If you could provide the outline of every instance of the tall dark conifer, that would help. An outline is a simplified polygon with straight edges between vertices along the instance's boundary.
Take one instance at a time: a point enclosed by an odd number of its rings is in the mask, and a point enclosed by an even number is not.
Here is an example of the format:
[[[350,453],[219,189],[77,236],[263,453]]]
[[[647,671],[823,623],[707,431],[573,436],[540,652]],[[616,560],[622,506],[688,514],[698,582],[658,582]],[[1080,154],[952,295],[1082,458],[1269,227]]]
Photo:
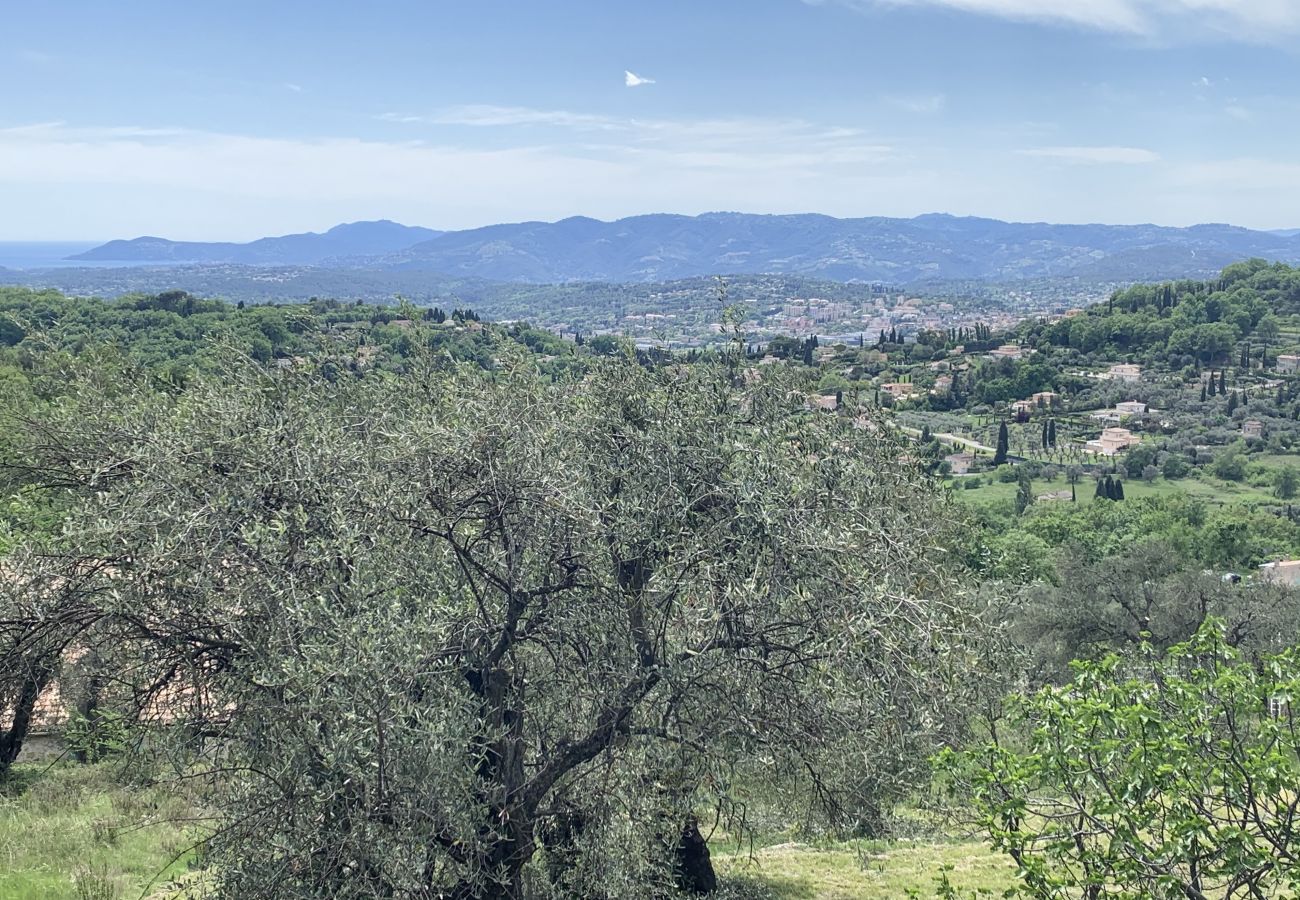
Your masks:
[[[993,464],[995,466],[1001,465],[1007,462],[1009,446],[1009,436],[1006,422],[1000,423]]]

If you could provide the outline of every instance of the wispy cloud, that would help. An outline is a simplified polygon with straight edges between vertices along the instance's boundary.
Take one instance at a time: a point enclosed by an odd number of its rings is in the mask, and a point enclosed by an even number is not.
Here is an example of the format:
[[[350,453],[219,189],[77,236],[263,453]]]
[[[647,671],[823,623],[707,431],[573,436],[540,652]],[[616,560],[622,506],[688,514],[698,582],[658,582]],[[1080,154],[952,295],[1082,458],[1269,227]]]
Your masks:
[[[35,49],[29,48],[17,50],[15,56],[20,60],[29,64],[42,65],[46,65],[54,62],[56,57],[49,53]]]
[[[655,79],[642,77],[630,71],[625,70],[625,85],[630,88],[655,84]]]
[[[1300,32],[1300,4],[1292,0],[802,0],[809,5],[819,6],[834,3],[865,9],[936,7],[1021,21],[1068,25],[1111,32],[1141,35],[1162,39],[1182,34],[1197,33],[1246,40],[1276,40],[1280,35]]]
[[[886,102],[895,107],[914,114],[934,114],[946,109],[947,99],[943,93],[929,95],[911,96],[890,95],[885,97]]]
[[[806,152],[810,146],[826,153],[852,150],[878,156],[891,151],[888,146],[870,139],[862,129],[814,123],[800,119],[770,118],[677,119],[636,118],[570,111],[480,104],[448,107],[425,115],[386,113],[380,116],[381,120],[402,124],[507,129],[547,128],[572,133],[584,140],[604,140],[603,147],[621,146],[630,149],[643,149],[650,146],[675,146],[696,152],[739,151],[759,156],[766,150],[775,152],[795,148]]]
[[[304,89],[301,85],[290,82],[285,82],[283,85],[284,89],[294,93],[302,93]]]
[[[1146,149],[1114,146],[1060,146],[1032,148],[1017,151],[1019,155],[1055,160],[1068,163],[1098,165],[1139,165],[1159,162],[1161,158],[1159,154]]]
[[[546,126],[590,130],[624,130],[631,126],[631,121],[597,114],[579,113],[560,110],[547,110],[524,107],[481,104],[469,104],[448,107],[429,115],[409,115],[385,114],[380,118],[393,122],[480,127]]]
[[[861,197],[873,197],[872,210],[898,210],[905,197],[926,184],[885,146],[871,143],[854,130],[783,121],[723,120],[712,122],[619,123],[629,132],[575,131],[565,139],[526,140],[451,143],[446,130],[435,130],[436,140],[370,140],[328,137],[293,139],[150,127],[89,128],[54,122],[0,130],[0,196],[39,195],[51,185],[73,186],[88,205],[81,222],[87,233],[112,235],[162,232],[177,236],[244,234],[254,221],[258,230],[292,230],[315,222],[387,217],[450,227],[582,214],[611,218],[656,210],[702,212],[714,209],[745,209],[768,213],[810,208],[834,214],[853,214]],[[198,204],[206,211],[199,221],[192,214]],[[26,220],[27,233],[39,229]]]

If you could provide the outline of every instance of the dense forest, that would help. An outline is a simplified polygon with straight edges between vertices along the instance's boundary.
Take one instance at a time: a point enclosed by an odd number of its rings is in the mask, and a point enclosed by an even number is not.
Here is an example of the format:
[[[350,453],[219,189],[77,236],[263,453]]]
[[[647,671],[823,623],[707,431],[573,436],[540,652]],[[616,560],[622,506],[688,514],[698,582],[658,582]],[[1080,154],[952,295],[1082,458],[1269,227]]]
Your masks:
[[[1148,285],[1138,285],[1115,293],[1108,302],[1093,307],[1084,315],[1066,319],[1041,329],[1029,328],[1023,336],[1030,341],[1044,340],[1055,346],[1072,348],[1081,352],[1128,356],[1153,363],[1160,361],[1175,367],[1193,365],[1208,367],[1232,363],[1243,349],[1253,359],[1264,359],[1276,352],[1280,329],[1279,317],[1300,314],[1300,269],[1257,259],[1225,267],[1219,278],[1209,281],[1185,281]]]

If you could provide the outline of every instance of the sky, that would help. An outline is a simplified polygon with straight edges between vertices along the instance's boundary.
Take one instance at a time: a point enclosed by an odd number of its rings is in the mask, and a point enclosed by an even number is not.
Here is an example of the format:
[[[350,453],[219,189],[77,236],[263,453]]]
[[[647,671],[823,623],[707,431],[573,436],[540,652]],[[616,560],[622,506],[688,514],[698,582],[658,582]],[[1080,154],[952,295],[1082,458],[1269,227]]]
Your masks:
[[[420,0],[213,1],[6,3],[0,39],[0,240],[95,240],[146,234],[189,240],[244,240],[381,217],[445,230],[581,215],[607,219],[652,212],[821,213],[845,217],[943,212],[1025,221],[1190,224],[1221,221],[1256,228],[1300,228],[1300,0]]]

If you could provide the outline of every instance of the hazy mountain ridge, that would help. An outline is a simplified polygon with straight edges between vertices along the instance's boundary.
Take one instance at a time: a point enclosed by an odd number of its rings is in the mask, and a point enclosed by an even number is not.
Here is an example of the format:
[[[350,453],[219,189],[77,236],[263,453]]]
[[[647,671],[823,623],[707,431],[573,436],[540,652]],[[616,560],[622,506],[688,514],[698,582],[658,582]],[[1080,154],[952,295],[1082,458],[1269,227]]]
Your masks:
[[[719,274],[781,274],[839,281],[882,281],[897,284],[939,279],[999,280],[1062,277],[1131,280],[1206,276],[1237,260],[1255,256],[1300,263],[1300,236],[1212,224],[1181,228],[1150,225],[1063,225],[932,214],[909,219],[878,217],[842,219],[817,214],[771,215],[711,213],[698,216],[653,214],[606,222],[581,216],[554,222],[524,222],[442,233],[385,222],[340,226],[323,235],[294,235],[239,244],[178,243],[151,238],[112,242],[78,257],[89,260],[140,259],[280,265],[333,265],[434,272],[454,277],[537,284],[582,281],[648,283]]]
[[[115,240],[69,258],[88,261],[122,260],[191,263],[225,263],[259,265],[318,265],[372,259],[436,237],[442,233],[428,228],[409,226],[386,220],[341,224],[323,233],[305,233],[263,238],[247,243],[217,242],[180,242],[152,236],[139,237],[131,240]]]
[[[396,254],[386,264],[434,270],[448,274],[527,282],[560,282],[572,280],[659,281],[713,274],[763,273],[796,274],[841,281],[865,280],[904,283],[933,278],[1002,280],[1027,277],[1152,278],[1188,276],[1213,272],[1234,261],[1253,256],[1290,261],[1300,260],[1300,239],[1218,224],[1178,228],[1156,226],[1061,225],[930,215],[909,219],[882,218],[840,219],[818,215],[764,216],[716,212],[696,217],[665,215],[641,216],[607,223],[581,217],[553,223],[531,222],[449,233]]]

